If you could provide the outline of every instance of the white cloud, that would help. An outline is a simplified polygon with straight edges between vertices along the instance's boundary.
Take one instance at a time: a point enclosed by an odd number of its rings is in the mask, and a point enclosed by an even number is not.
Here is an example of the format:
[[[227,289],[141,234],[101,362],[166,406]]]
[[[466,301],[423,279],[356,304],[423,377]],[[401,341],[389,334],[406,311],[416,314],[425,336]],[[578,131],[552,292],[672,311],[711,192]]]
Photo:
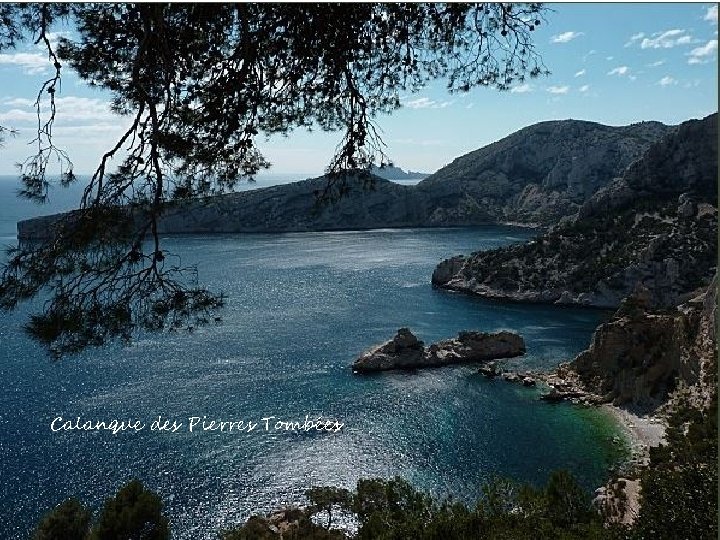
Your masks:
[[[547,88],[547,92],[554,94],[567,94],[569,90],[569,86],[551,86]]]
[[[33,106],[34,100],[29,99],[25,98],[7,98],[2,101],[2,105],[6,105],[25,108]]]
[[[624,47],[629,47],[645,37],[645,33],[643,32],[639,32],[630,37],[629,41],[625,43]]]
[[[679,82],[677,80],[670,76],[664,76],[663,78],[659,80],[657,84],[661,86],[664,86],[675,85]]]
[[[108,102],[99,99],[74,96],[56,97],[56,123],[63,124],[70,122],[99,124],[97,123],[112,124],[117,122],[120,116],[111,112]],[[37,114],[33,100],[24,98],[6,98],[1,104],[12,107],[9,111],[0,112],[0,120],[4,121],[25,122],[37,122]],[[44,113],[45,103],[41,103],[41,113]]]
[[[580,87],[579,90],[581,93],[585,93],[585,92],[589,91],[590,87],[590,85],[584,85]]]
[[[710,21],[711,23],[718,24],[718,5],[716,4],[706,9],[707,10],[703,20]]]
[[[581,69],[581,70],[575,73],[574,77],[577,77],[575,78],[582,76],[586,74],[586,70],[585,69]]]
[[[0,123],[14,124],[18,122],[22,123],[27,122],[31,123],[37,121],[37,116],[34,112],[17,109],[11,109],[7,111],[0,113]]]
[[[615,68],[614,68],[606,74],[609,75],[614,75],[623,76],[629,73],[629,68],[626,66],[620,66]]]
[[[414,109],[425,109],[429,108],[436,109],[443,109],[448,107],[454,103],[453,101],[448,101],[438,102],[427,97],[419,97],[419,98],[405,102],[404,105],[409,108]]]
[[[470,103],[464,108],[469,109],[473,108],[474,104],[475,103]]]
[[[716,53],[718,46],[718,39],[714,39],[708,41],[704,46],[693,49],[688,55],[689,56],[688,63],[691,64],[700,64],[709,62],[712,56]]]
[[[404,105],[409,108],[413,109],[417,109],[428,108],[437,102],[431,100],[427,97],[421,97],[419,98],[405,102]]]
[[[527,93],[532,91],[532,88],[530,84],[525,83],[514,87],[511,89],[511,93]]]
[[[119,116],[111,112],[109,103],[100,99],[71,96],[55,98],[58,118],[77,120],[91,120],[96,121],[102,119],[115,119]]]
[[[647,67],[658,67],[664,64],[665,62],[665,60],[661,60],[654,62],[647,65]]]
[[[647,37],[643,39],[640,45],[642,49],[672,48],[678,45],[683,45],[693,43],[692,37],[683,29],[673,29],[662,32],[655,32],[651,37]]]
[[[550,42],[552,43],[566,43],[583,35],[583,32],[568,31],[552,36]]]
[[[25,74],[34,75],[46,72],[51,64],[46,55],[35,53],[15,53],[11,54],[3,53],[0,56],[0,64],[20,66]]]
[[[83,137],[98,137],[98,141],[102,145],[107,145],[106,138],[112,138],[128,129],[131,121],[128,118],[126,122],[110,124],[105,123],[84,125],[62,125],[54,128],[53,133],[55,135],[66,137],[76,140]]]
[[[614,58],[614,56],[607,56],[606,59],[608,61],[612,61]]]

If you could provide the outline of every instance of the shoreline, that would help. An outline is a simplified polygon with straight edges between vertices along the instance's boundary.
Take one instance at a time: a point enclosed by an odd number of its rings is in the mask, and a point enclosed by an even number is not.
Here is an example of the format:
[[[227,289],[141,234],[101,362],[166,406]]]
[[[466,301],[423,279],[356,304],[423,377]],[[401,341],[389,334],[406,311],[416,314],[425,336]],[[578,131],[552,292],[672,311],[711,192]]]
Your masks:
[[[586,390],[576,374],[568,364],[560,364],[556,369],[548,373],[537,373],[533,375],[553,392],[559,394],[554,401],[565,401],[573,403],[583,403],[604,411],[614,419],[626,437],[634,455],[640,451],[644,455],[648,455],[648,447],[657,447],[664,441],[666,422],[661,408],[657,409],[654,414],[641,412],[631,406],[619,406],[608,402],[600,396]]]
[[[660,415],[641,415],[622,407],[606,403],[600,405],[599,409],[603,410],[613,418],[627,439],[630,446],[630,455],[628,459],[623,461],[623,466],[630,468],[622,473],[615,482],[609,481],[606,485],[597,489],[594,501],[600,507],[615,513],[611,520],[624,525],[631,526],[639,515],[641,507],[641,485],[639,471],[649,465],[649,448],[659,446],[664,440],[666,426],[664,418]]]
[[[661,415],[641,415],[625,408],[605,403],[598,408],[605,411],[613,417],[627,438],[631,452],[630,464],[645,465],[649,457],[649,448],[659,446],[664,440],[666,425]]]

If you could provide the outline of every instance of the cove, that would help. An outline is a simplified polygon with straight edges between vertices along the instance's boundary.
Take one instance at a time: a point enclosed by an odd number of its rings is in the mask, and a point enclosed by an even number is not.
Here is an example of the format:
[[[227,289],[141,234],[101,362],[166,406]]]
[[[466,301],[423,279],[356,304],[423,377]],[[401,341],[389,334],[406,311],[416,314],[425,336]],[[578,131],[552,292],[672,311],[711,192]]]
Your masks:
[[[364,350],[387,339],[405,325],[427,343],[456,336],[460,330],[515,331],[524,336],[528,351],[524,357],[508,361],[518,368],[538,369],[569,360],[588,345],[592,332],[606,314],[597,310],[492,303],[431,288],[430,273],[439,261],[450,256],[526,240],[534,231],[509,227],[484,227],[469,229],[429,229],[263,235],[163,237],[164,249],[178,256],[183,266],[197,265],[200,282],[228,297],[221,322],[197,328],[193,334],[146,335],[130,346],[109,346],[53,363],[21,330],[29,310],[0,315],[0,375],[6,387],[0,395],[0,447],[5,481],[0,483],[0,502],[15,511],[0,515],[0,538],[24,538],[45,509],[72,495],[98,506],[123,483],[136,476],[164,498],[175,538],[211,539],[221,527],[302,499],[303,492],[314,484],[353,487],[359,478],[402,476],[422,489],[472,502],[480,495],[482,483],[497,474],[532,483],[543,483],[554,468],[573,471],[588,490],[598,486],[621,453],[610,441],[617,431],[612,420],[598,411],[541,404],[536,391],[482,377],[472,365],[408,373],[389,373],[360,377],[353,375],[349,364]],[[67,418],[138,418],[150,422],[162,411],[163,418],[258,419],[274,416],[278,419],[333,418],[345,425],[337,434],[256,429],[250,437],[216,431],[204,435],[181,429],[172,434],[146,429],[127,437],[98,432],[51,432],[47,424],[62,411]]]

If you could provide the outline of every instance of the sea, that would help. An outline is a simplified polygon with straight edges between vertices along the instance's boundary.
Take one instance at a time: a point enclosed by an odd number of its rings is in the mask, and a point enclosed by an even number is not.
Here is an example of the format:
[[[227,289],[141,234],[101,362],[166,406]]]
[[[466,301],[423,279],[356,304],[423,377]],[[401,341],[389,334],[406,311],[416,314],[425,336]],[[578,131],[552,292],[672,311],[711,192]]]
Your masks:
[[[361,478],[398,476],[435,495],[473,502],[481,496],[483,483],[500,476],[540,486],[556,468],[570,470],[588,491],[604,483],[607,473],[627,452],[613,440],[621,430],[604,411],[565,404],[549,405],[539,400],[540,390],[482,377],[472,365],[418,371],[357,375],[349,365],[365,350],[392,337],[399,327],[408,327],[427,344],[468,330],[520,332],[526,340],[527,355],[502,362],[510,369],[550,369],[587,348],[594,328],[609,314],[593,309],[498,303],[432,288],[429,276],[442,258],[529,240],[537,231],[505,225],[458,229],[399,229],[335,232],[169,236],[162,238],[163,247],[186,266],[196,266],[200,282],[228,298],[219,320],[189,333],[139,335],[131,345],[113,344],[56,360],[22,331],[30,315],[43,309],[42,298],[0,315],[0,504],[0,539],[25,539],[42,514],[67,497],[76,497],[96,509],[124,483],[136,477],[162,496],[175,539],[215,539],[219,531],[244,522],[250,515],[304,502],[305,489],[326,485],[353,488]],[[36,206],[16,198],[17,179],[0,176],[0,246],[15,245],[15,224],[19,219],[66,210],[77,204],[79,189],[53,192],[48,206]],[[80,422],[119,421],[143,423],[144,429],[119,431],[53,430],[79,418]],[[306,427],[319,419],[343,425],[340,430],[286,430],[295,422]],[[205,426],[256,423],[255,430],[201,429]],[[176,431],[151,429],[155,425],[180,425]]]

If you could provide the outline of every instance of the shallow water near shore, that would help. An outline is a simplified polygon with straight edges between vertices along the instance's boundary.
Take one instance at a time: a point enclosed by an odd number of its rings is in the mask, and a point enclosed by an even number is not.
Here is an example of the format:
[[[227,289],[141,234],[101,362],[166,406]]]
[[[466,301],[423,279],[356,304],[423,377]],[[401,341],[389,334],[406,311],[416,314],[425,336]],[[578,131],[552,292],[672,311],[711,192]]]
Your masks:
[[[469,229],[386,230],[357,232],[172,237],[163,239],[165,249],[180,256],[184,265],[197,264],[201,282],[228,296],[222,322],[189,333],[143,337],[130,347],[112,346],[53,362],[19,330],[29,310],[0,316],[0,376],[6,385],[0,397],[0,453],[3,457],[0,504],[14,511],[0,514],[0,538],[23,538],[45,509],[72,495],[98,506],[123,483],[136,476],[163,496],[175,538],[215,538],[218,530],[243,521],[248,515],[302,500],[303,491],[314,484],[353,487],[359,478],[400,476],[437,495],[475,501],[484,481],[498,474],[533,483],[543,483],[554,468],[570,469],[588,490],[604,482],[607,471],[623,454],[611,440],[620,430],[604,411],[540,403],[537,391],[498,380],[488,381],[472,366],[366,376],[354,375],[348,366],[360,352],[391,337],[400,326],[407,326],[427,343],[455,336],[460,330],[514,330],[524,335],[529,353],[523,358],[504,361],[506,367],[549,369],[587,347],[593,330],[606,314],[598,310],[494,303],[431,288],[430,274],[441,258],[525,240],[535,234],[529,229],[497,226]],[[260,428],[251,433],[187,431],[190,416],[227,421],[273,419],[302,422],[307,415],[337,418],[345,426],[337,433],[266,431]],[[56,416],[86,420],[139,419],[149,427],[139,432],[52,432],[49,425]],[[176,433],[150,431],[149,425],[158,415],[185,423]]]

